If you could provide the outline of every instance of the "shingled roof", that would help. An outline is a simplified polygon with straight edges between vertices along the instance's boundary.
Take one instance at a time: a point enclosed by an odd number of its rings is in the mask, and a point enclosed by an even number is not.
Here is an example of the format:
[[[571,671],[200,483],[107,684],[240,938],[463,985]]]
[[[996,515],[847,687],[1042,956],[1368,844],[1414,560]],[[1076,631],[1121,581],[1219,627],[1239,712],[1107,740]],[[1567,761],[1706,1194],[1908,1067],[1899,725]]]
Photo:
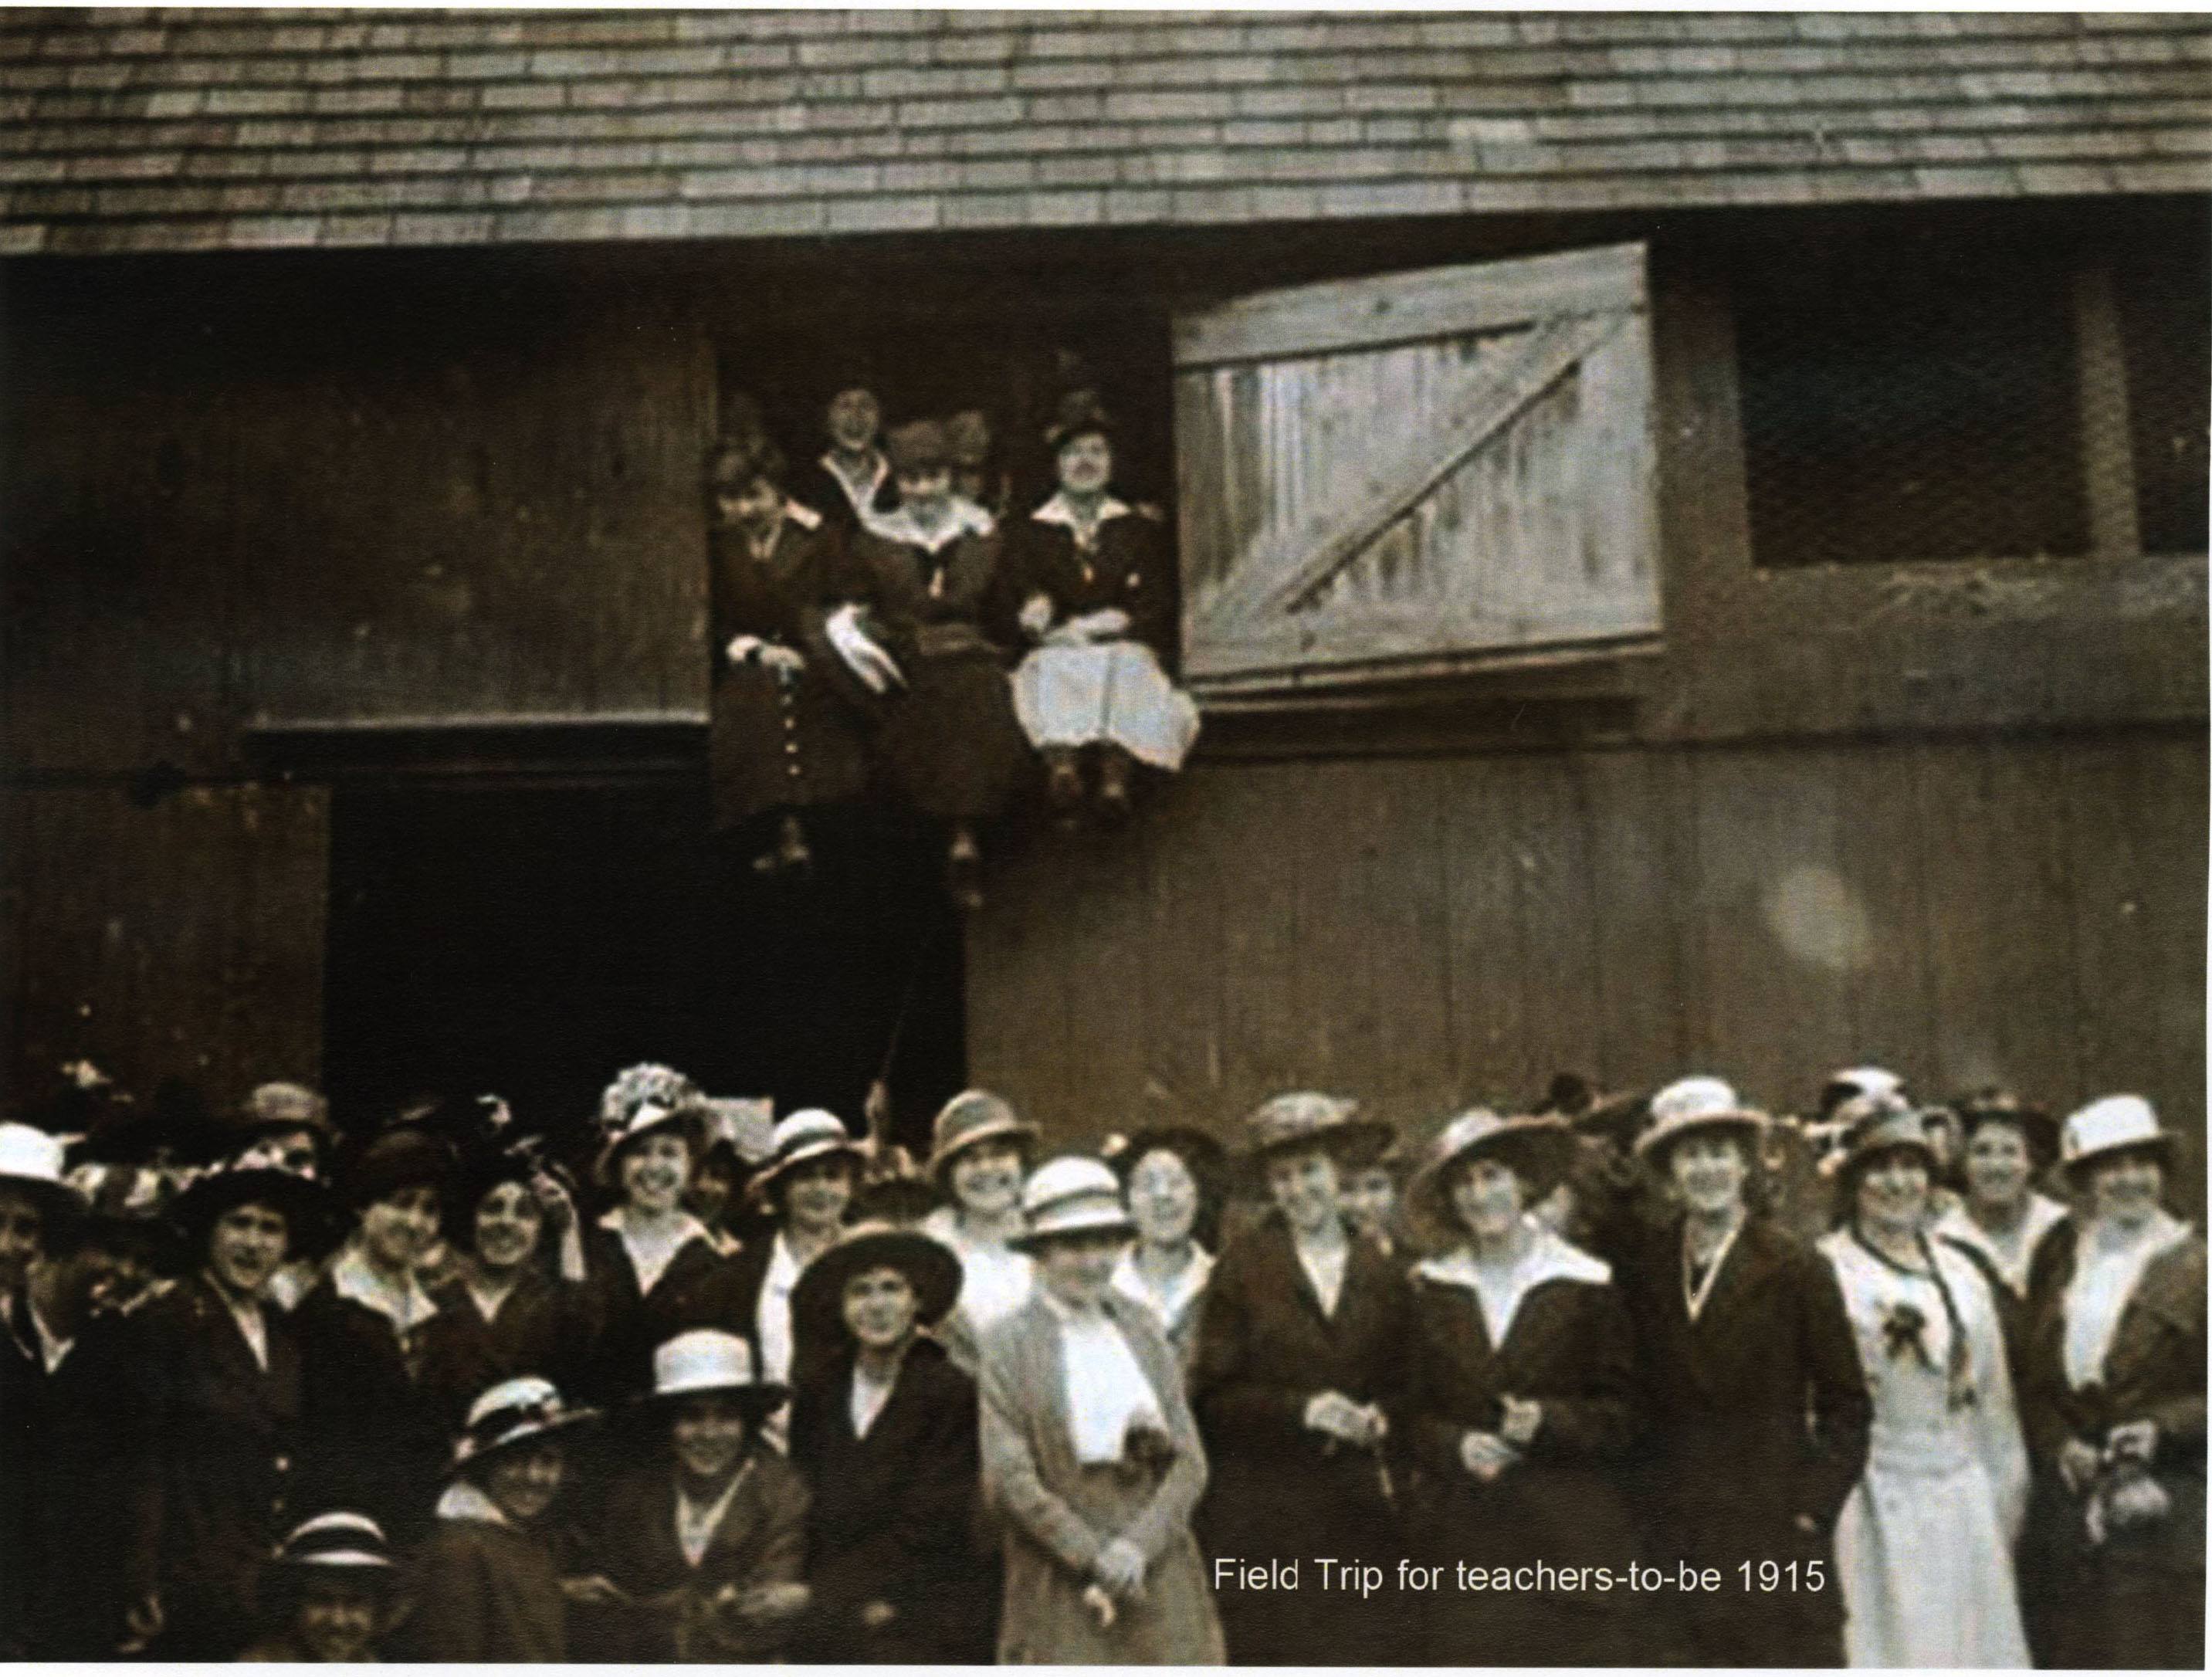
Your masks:
[[[1044,226],[1188,225],[1395,215],[2212,189],[2212,26],[2203,15],[989,13],[866,10],[672,12],[41,11],[0,10],[0,252],[28,252],[760,236]]]

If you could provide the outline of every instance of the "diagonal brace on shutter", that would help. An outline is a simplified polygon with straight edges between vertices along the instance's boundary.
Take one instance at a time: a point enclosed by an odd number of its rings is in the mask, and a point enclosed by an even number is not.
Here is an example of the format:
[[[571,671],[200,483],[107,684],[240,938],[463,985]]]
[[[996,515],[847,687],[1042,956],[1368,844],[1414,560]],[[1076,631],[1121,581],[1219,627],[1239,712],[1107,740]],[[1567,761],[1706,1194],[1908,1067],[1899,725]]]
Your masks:
[[[1252,554],[1203,613],[1200,628],[1223,633],[1280,613],[1326,582],[1443,480],[1627,323],[1628,313],[1610,313],[1553,320],[1529,332],[1488,378],[1473,388],[1463,406],[1414,466],[1359,499],[1337,517],[1310,529],[1304,550],[1294,562],[1282,565],[1273,554]]]

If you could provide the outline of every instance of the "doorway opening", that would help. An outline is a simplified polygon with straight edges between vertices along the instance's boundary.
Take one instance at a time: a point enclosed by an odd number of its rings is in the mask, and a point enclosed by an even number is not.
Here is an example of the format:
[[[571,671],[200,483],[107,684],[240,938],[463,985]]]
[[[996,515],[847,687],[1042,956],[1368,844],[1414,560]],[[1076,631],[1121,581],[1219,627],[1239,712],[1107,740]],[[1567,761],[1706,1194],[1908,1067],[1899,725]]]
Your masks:
[[[872,819],[819,824],[815,877],[805,885],[758,879],[709,838],[703,788],[448,785],[341,787],[334,795],[325,1002],[325,1081],[341,1118],[356,1132],[419,1095],[500,1093],[523,1130],[580,1140],[595,1118],[600,1091],[621,1066],[647,1060],[679,1066],[718,1096],[773,1097],[778,1116],[803,1106],[827,1106],[858,1132],[866,1090],[889,1063],[895,1139],[926,1151],[930,1115],[965,1080],[963,937],[926,847]]]

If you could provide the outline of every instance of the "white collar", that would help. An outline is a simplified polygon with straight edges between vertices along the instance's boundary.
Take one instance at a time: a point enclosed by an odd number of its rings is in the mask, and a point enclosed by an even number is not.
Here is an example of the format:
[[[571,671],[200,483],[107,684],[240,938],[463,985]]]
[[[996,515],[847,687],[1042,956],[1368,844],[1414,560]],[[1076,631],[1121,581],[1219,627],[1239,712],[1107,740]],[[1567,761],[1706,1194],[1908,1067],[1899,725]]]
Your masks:
[[[397,1289],[374,1269],[357,1246],[349,1246],[331,1266],[329,1277],[334,1292],[385,1316],[401,1336],[410,1333],[435,1313],[437,1308],[411,1272]]]
[[[434,1513],[441,1520],[489,1523],[506,1527],[513,1524],[502,1510],[478,1486],[466,1479],[458,1478],[450,1482],[441,1497]]]
[[[1690,1322],[1697,1322],[1713,1289],[1720,1272],[1748,1219],[1748,1216],[1741,1212],[1708,1260],[1703,1277],[1692,1286],[1690,1278],[1691,1261],[1688,1243],[1688,1224],[1685,1223],[1682,1249],[1683,1280],[1686,1307]]]
[[[1214,1263],[1212,1256],[1194,1243],[1188,1261],[1180,1273],[1170,1278],[1164,1287],[1155,1293],[1148,1278],[1136,1265],[1134,1245],[1124,1252],[1115,1264],[1112,1284],[1121,1294],[1151,1310],[1164,1325],[1171,1327],[1179,1322],[1206,1285]]]
[[[989,536],[996,527],[989,512],[957,495],[950,497],[948,516],[945,524],[933,532],[925,532],[914,520],[909,504],[902,503],[885,514],[866,510],[862,515],[868,530],[884,539],[918,546],[933,555],[964,535]]]
[[[1522,1300],[1538,1285],[1558,1279],[1592,1285],[1605,1285],[1613,1279],[1610,1265],[1573,1245],[1532,1218],[1527,1220],[1534,1236],[1530,1246],[1505,1275],[1498,1297],[1490,1290],[1498,1285],[1497,1278],[1485,1274],[1476,1263],[1470,1247],[1464,1245],[1443,1256],[1423,1260],[1414,1266],[1414,1273],[1434,1282],[1466,1288],[1475,1294],[1495,1349],[1503,1346]]]
[[[671,1231],[665,1237],[656,1232],[647,1240],[633,1234],[618,1206],[600,1218],[599,1227],[614,1230],[635,1272],[641,1296],[652,1292],[684,1246],[695,1238],[706,1242],[711,1251],[714,1248],[713,1239],[703,1224],[689,1212],[679,1212],[670,1226]]]
[[[711,1504],[697,1503],[685,1492],[679,1478],[676,1486],[676,1520],[678,1541],[688,1564],[695,1568],[702,1564],[714,1534],[723,1522],[740,1487],[754,1468],[757,1458],[749,1456],[731,1475],[730,1481]]]
[[[706,1225],[690,1212],[679,1210],[671,1225],[679,1232],[678,1243],[690,1237],[710,1238]],[[617,1206],[603,1214],[597,1222],[599,1228],[626,1235],[629,1230],[621,1206]]]
[[[2017,1248],[2010,1255],[1972,1218],[1963,1200],[1948,1208],[1931,1224],[1929,1233],[1980,1253],[2015,1291],[2025,1290],[2028,1266],[2040,1242],[2050,1229],[2069,1214],[2064,1206],[2039,1192],[2031,1191],[2021,1219],[2011,1237]]]
[[[779,1229],[773,1237],[769,1261],[763,1283],[765,1289],[787,1293],[795,1285],[803,1267],[793,1250],[782,1230]]]
[[[38,1344],[40,1357],[46,1372],[50,1375],[57,1371],[74,1345],[74,1339],[62,1340],[52,1332],[34,1303],[26,1296],[26,1314],[29,1316]]]
[[[1033,520],[1078,531],[1085,527],[1063,491],[1056,492],[1030,514]],[[1103,496],[1089,526],[1094,529],[1117,517],[1129,515],[1133,509],[1110,494]]]
[[[857,513],[864,518],[889,474],[889,462],[881,449],[872,447],[870,474],[864,486],[848,476],[837,459],[835,449],[825,452],[819,462],[842,489]]]

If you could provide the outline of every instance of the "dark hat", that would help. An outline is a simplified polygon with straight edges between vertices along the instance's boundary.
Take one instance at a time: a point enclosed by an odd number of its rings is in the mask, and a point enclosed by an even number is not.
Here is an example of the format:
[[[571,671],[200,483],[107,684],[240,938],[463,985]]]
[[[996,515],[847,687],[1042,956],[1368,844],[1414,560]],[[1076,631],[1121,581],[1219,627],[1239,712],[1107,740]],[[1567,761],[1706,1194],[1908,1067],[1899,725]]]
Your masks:
[[[956,1304],[964,1275],[958,1258],[945,1245],[916,1230],[880,1221],[852,1225],[836,1243],[813,1260],[802,1273],[791,1297],[793,1321],[824,1335],[829,1343],[845,1333],[841,1309],[846,1285],[854,1277],[881,1267],[895,1269],[907,1279],[918,1301],[917,1321],[926,1326],[941,1320]]]
[[[965,410],[952,415],[944,422],[948,452],[955,465],[971,469],[980,468],[988,462],[994,437],[988,416],[981,410]]]
[[[456,1441],[453,1459],[456,1467],[480,1463],[496,1454],[533,1440],[597,1421],[597,1411],[568,1407],[556,1387],[540,1376],[525,1376],[500,1382],[478,1396],[470,1408],[462,1436]]]
[[[357,1210],[410,1187],[430,1187],[442,1197],[452,1192],[459,1168],[459,1156],[453,1144],[414,1123],[389,1127],[368,1139],[341,1171],[338,1181],[347,1206]]]
[[[328,1145],[336,1141],[337,1133],[330,1115],[329,1102],[321,1093],[302,1084],[280,1080],[260,1084],[244,1098],[236,1111],[236,1124],[243,1137],[249,1140],[271,1133],[304,1128],[318,1133]]]
[[[1099,1155],[1125,1182],[1140,1161],[1153,1151],[1165,1151],[1176,1155],[1195,1176],[1203,1177],[1218,1170],[1226,1163],[1227,1152],[1222,1142],[1210,1133],[1190,1124],[1164,1122],[1107,1136],[1100,1145]]]
[[[1531,1205],[1551,1192],[1566,1173],[1574,1157],[1575,1139],[1571,1125],[1556,1115],[1502,1116],[1488,1108],[1476,1107],[1457,1115],[1440,1133],[1406,1195],[1409,1208],[1445,1230],[1456,1227],[1449,1201],[1449,1186],[1455,1171],[1480,1157],[1494,1157],[1515,1171],[1526,1185],[1525,1200]]]
[[[763,433],[732,436],[726,435],[711,452],[708,465],[708,481],[713,487],[745,489],[756,482],[764,480],[781,491],[787,482],[787,461],[780,447]]]
[[[2048,1166],[2058,1157],[2059,1130],[2056,1118],[2045,1109],[2027,1105],[2014,1092],[1991,1085],[1954,1099],[1948,1109],[1957,1117],[1962,1145],[1986,1123],[1997,1122],[2018,1130],[2038,1168]]]
[[[509,1182],[521,1184],[536,1198],[540,1184],[550,1181],[566,1193],[574,1204],[577,1185],[567,1167],[547,1155],[543,1137],[532,1135],[501,1146],[481,1149],[463,1161],[455,1191],[447,1196],[448,1236],[465,1246],[472,1242],[474,1216],[487,1195],[496,1187]]]
[[[1086,388],[1067,392],[1056,404],[1054,420],[1044,433],[1047,444],[1055,453],[1072,441],[1086,434],[1099,434],[1111,441],[1115,434],[1115,424],[1093,389]]]
[[[1834,1109],[1834,1118],[1842,1131],[1836,1146],[1820,1161],[1819,1170],[1836,1181],[1840,1192],[1847,1194],[1855,1188],[1857,1178],[1878,1159],[1901,1151],[1916,1153],[1923,1159],[1932,1176],[1939,1169],[1939,1160],[1927,1137],[1925,1114],[1894,1089],[1880,1089],[1847,1099]]]
[[[216,1220],[240,1205],[263,1203],[279,1212],[286,1219],[291,1255],[313,1249],[328,1236],[329,1193],[314,1175],[287,1168],[269,1153],[251,1146],[232,1159],[199,1174],[176,1199],[172,1212],[194,1249],[203,1247]]]
[[[1254,1110],[1246,1119],[1247,1158],[1257,1164],[1288,1151],[1319,1148],[1346,1163],[1362,1163],[1387,1151],[1395,1136],[1391,1126],[1380,1120],[1364,1117],[1358,1102],[1316,1091],[1297,1091],[1274,1096]]]
[[[945,428],[937,421],[926,419],[911,422],[893,429],[885,439],[885,448],[895,476],[917,477],[948,469],[952,460]]]
[[[139,1251],[160,1270],[172,1269],[180,1255],[172,1212],[190,1175],[185,1170],[144,1164],[88,1162],[73,1166],[65,1180],[86,1203],[79,1236],[91,1243]]]
[[[658,1407],[707,1394],[733,1396],[757,1419],[780,1408],[790,1394],[784,1384],[759,1379],[752,1346],[744,1337],[720,1329],[702,1327],[678,1334],[657,1347],[653,1357],[653,1387],[644,1401],[647,1407]]]

